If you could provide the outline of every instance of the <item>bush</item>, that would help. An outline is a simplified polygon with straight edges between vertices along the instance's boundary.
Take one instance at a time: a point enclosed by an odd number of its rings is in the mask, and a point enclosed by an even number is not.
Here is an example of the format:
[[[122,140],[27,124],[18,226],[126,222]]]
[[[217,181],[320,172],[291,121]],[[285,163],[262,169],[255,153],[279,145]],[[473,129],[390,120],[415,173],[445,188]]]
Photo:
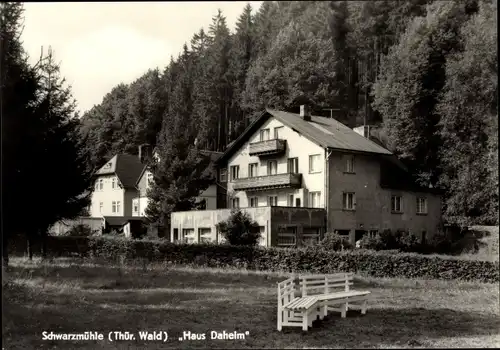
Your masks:
[[[353,248],[349,241],[340,235],[336,233],[326,233],[324,239],[321,241],[320,246],[324,248],[322,249],[333,251],[341,251],[348,250]]]
[[[113,238],[105,237],[49,237],[48,246],[50,254],[70,256],[74,254],[115,261],[135,260],[137,259],[186,265],[193,265],[222,268],[227,267],[239,267],[258,270],[323,273],[348,272],[361,272],[376,277],[389,277],[473,280],[494,283],[499,283],[499,262],[463,260],[424,256],[412,253],[377,252],[362,250],[330,251],[318,246],[299,249],[281,248],[265,248],[241,245],[237,246],[208,244],[175,244],[159,240],[154,241]]]
[[[90,236],[94,235],[98,233],[98,230],[92,230],[90,226],[85,224],[78,224],[72,227],[71,228],[71,229],[66,232],[65,236]]]
[[[234,245],[247,245],[252,246],[257,244],[260,238],[260,232],[258,223],[252,220],[248,213],[233,209],[230,216],[227,220],[217,224],[218,229],[229,244]]]

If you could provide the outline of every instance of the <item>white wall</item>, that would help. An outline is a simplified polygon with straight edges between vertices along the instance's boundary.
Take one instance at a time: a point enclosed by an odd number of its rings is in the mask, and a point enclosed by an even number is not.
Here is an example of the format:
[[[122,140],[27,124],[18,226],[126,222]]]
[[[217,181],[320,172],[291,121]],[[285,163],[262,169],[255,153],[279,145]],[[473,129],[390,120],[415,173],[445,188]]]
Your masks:
[[[149,198],[147,197],[134,197],[132,201],[132,216],[145,216],[145,211],[147,207],[149,202]],[[137,203],[138,205],[138,212],[134,212],[134,203]]]
[[[274,118],[270,118],[261,128],[250,137],[249,141],[244,144],[228,161],[228,176],[230,176],[230,167],[236,165],[240,165],[239,177],[244,178],[248,177],[248,164],[253,163],[259,163],[258,172],[257,176],[263,176],[267,175],[267,161],[276,159],[278,164],[277,173],[287,173],[288,158],[298,157],[298,163],[299,171],[302,175],[302,187],[307,189],[306,193],[313,191],[321,191],[320,207],[324,207],[325,165],[325,158],[324,149],[309,140],[305,137],[289,128]],[[258,156],[249,156],[249,144],[260,141],[260,130],[270,128],[270,139],[274,138],[274,128],[284,126],[280,133],[280,137],[287,140],[287,149],[286,153],[278,158],[269,158],[261,161]],[[231,193],[240,199],[240,207],[246,207],[250,206],[249,197],[254,195],[259,197],[259,206],[267,206],[267,195],[278,195],[278,206],[287,206],[287,195],[291,193],[301,196],[302,191],[295,189],[261,191],[249,194],[244,191],[233,192],[233,184],[230,180],[228,183],[228,193]],[[321,171],[319,173],[309,174],[309,155],[320,154],[320,167]],[[301,200],[302,207],[309,206],[307,197]]]
[[[112,187],[112,179],[117,177],[114,175],[108,175],[104,176],[100,176],[96,181],[99,181],[99,179],[103,179],[103,190],[94,189],[92,195],[91,208],[90,213],[91,217],[114,216],[124,216],[125,208],[125,195],[124,197],[125,190],[118,187],[114,189]],[[112,213],[112,201],[120,201],[120,211],[117,213]],[[104,203],[102,211],[100,211],[100,202]]]
[[[211,185],[196,198],[196,201],[200,201],[204,199],[206,200],[206,210],[213,210],[217,209],[217,185]]]

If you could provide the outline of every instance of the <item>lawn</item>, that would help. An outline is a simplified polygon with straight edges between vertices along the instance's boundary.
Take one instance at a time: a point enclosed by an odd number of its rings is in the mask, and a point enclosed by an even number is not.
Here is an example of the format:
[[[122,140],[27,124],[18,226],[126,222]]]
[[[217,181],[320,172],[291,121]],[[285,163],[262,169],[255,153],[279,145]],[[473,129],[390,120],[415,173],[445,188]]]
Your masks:
[[[116,266],[59,259],[51,263],[27,262],[24,258],[13,259],[7,278],[3,283],[3,340],[5,349],[60,348],[116,349],[141,348],[322,348],[500,347],[499,285],[446,281],[390,279],[379,279],[357,276],[356,282],[360,288],[371,290],[376,298],[370,305],[367,314],[363,316],[356,311],[349,312],[346,320],[333,313],[322,321],[317,321],[309,332],[304,333],[298,328],[285,328],[283,332],[276,331],[276,285],[285,275],[233,270],[197,269],[156,265]],[[140,340],[119,342],[99,341],[56,341],[42,340],[42,331],[72,333],[90,331],[103,332],[107,338],[108,331],[156,331],[168,331],[170,339],[167,343]],[[185,331],[196,333],[208,333],[212,330],[250,332],[246,340],[219,340],[179,341],[178,337]]]

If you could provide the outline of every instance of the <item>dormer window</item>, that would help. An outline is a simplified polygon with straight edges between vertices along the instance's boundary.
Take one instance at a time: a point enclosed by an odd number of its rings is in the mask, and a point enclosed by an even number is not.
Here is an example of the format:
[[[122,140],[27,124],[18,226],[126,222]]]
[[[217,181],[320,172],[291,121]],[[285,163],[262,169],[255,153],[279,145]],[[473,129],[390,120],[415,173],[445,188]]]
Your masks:
[[[111,168],[111,163],[107,163],[106,165],[105,163],[104,169],[108,169]]]

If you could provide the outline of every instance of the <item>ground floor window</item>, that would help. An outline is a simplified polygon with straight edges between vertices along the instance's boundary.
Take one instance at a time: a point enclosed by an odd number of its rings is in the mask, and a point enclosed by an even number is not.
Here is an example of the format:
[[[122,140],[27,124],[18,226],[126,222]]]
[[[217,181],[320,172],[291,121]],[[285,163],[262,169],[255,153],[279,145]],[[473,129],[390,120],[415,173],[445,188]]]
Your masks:
[[[259,226],[259,230],[260,234],[259,239],[259,245],[263,246],[267,246],[267,239],[265,230],[265,226]]]
[[[181,239],[183,243],[194,243],[195,241],[195,234],[194,229],[183,229],[182,232],[182,237]]]
[[[312,227],[313,228],[303,228],[302,239],[302,241],[303,245],[307,246],[319,244],[319,243],[321,239],[321,229]]]
[[[211,241],[211,229],[209,228],[199,228],[198,231],[198,239],[199,243],[207,243]]]
[[[297,228],[296,226],[292,226],[280,225],[278,227],[277,246],[282,247],[287,247],[296,246],[297,242]]]

